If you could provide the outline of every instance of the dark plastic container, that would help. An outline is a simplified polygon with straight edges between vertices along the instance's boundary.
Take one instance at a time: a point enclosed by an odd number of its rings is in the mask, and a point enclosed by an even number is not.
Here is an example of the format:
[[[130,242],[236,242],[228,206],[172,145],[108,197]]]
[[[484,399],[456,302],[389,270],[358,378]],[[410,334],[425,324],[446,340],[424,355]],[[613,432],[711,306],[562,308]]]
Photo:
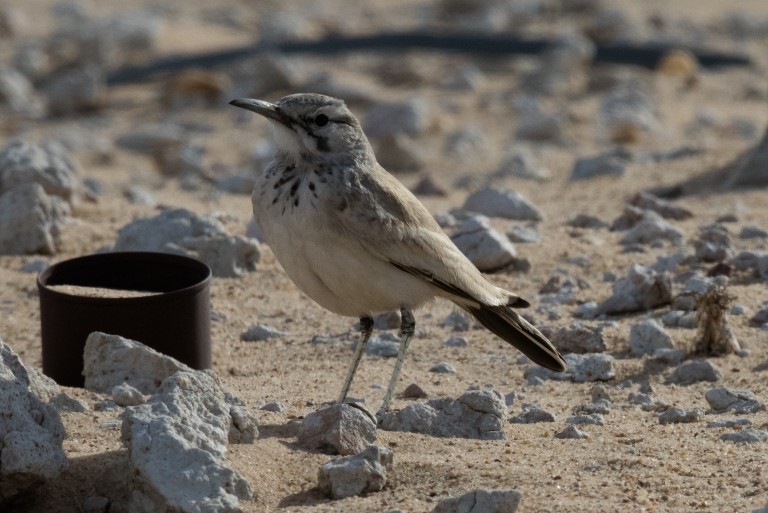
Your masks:
[[[160,352],[173,357],[195,369],[205,369],[211,367],[210,310],[210,291],[211,269],[205,264],[192,258],[164,253],[130,252],[97,254],[63,261],[50,267],[38,276],[40,303],[43,372],[61,385],[83,387],[83,352],[87,336],[95,331],[118,335],[140,342]],[[53,290],[51,285],[72,285],[121,290],[155,292],[155,294],[138,297],[95,297],[75,295]]]

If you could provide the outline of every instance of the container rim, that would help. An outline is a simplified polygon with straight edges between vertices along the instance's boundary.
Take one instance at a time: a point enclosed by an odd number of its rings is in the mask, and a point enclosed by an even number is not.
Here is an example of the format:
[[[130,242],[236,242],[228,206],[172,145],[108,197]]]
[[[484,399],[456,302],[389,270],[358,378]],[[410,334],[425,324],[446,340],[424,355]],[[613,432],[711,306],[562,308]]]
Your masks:
[[[37,283],[39,292],[62,301],[96,304],[132,304],[165,301],[192,295],[206,289],[212,277],[212,272],[209,266],[194,258],[170,253],[154,252],[110,252],[82,256],[57,262],[38,274]],[[156,284],[141,283],[139,287],[111,285],[103,280],[94,282],[89,281],[89,274],[94,265],[104,269],[109,269],[113,273],[121,273],[120,265],[129,266],[134,270],[144,269],[148,280],[153,265],[159,266],[156,272],[166,269],[173,268],[179,271],[175,273],[171,285],[162,287]],[[69,285],[97,287],[118,290],[146,290],[155,294],[135,297],[98,297],[70,294],[52,289],[50,285]],[[115,275],[117,282],[125,280],[125,276]]]

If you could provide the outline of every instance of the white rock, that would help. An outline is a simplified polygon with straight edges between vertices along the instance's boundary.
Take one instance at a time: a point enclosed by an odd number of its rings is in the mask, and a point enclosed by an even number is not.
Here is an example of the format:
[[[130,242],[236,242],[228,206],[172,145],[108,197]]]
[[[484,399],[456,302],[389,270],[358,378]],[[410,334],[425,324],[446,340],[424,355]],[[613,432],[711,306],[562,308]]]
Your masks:
[[[387,472],[393,467],[393,458],[392,451],[384,447],[371,445],[358,454],[332,460],[321,466],[318,475],[318,488],[324,493],[335,499],[339,499],[379,491],[387,484]]]
[[[600,326],[593,326],[579,321],[575,321],[567,326],[560,328],[553,337],[552,341],[559,350],[564,352],[579,353],[591,353],[602,352],[606,350],[603,334],[603,328]]]
[[[480,271],[487,272],[497,271],[511,265],[516,262],[516,251],[514,246],[505,235],[492,228],[484,216],[476,216],[466,221],[451,238],[458,248]]]
[[[540,166],[531,152],[525,148],[521,147],[511,148],[504,158],[499,168],[494,174],[495,177],[503,178],[510,177],[532,180],[545,181],[549,179],[551,175],[550,171]]]
[[[458,159],[462,162],[471,162],[475,160],[478,155],[488,150],[490,144],[486,135],[479,127],[472,125],[460,128],[446,136],[443,150],[445,154]]]
[[[166,379],[156,394],[145,404],[127,408],[122,426],[122,440],[128,451],[131,494],[129,508],[132,513],[146,513],[180,511],[207,513],[232,513],[241,511],[238,500],[250,499],[252,495],[249,485],[239,474],[226,465],[225,457],[231,424],[230,407],[216,378],[212,373],[197,371],[181,371]]]
[[[542,213],[532,204],[519,193],[515,191],[489,187],[477,191],[468,197],[463,207],[464,211],[465,210],[492,217],[501,217],[515,220],[532,221],[539,221],[543,219]]]
[[[29,387],[31,392],[42,401],[45,402],[58,395],[62,392],[60,386],[51,378],[42,373],[42,371],[34,367],[28,367],[27,372],[30,383]]]
[[[586,432],[579,429],[574,425],[570,424],[560,431],[555,434],[555,438],[562,439],[587,439],[591,436]]]
[[[32,392],[30,374],[13,350],[0,339],[0,445],[2,449],[0,461],[0,505],[9,502],[17,496],[55,478],[67,468],[68,463],[62,447],[65,431],[58,413],[53,407],[43,402]]]
[[[396,357],[399,351],[400,344],[400,340],[395,334],[385,331],[371,336],[365,348],[365,354],[387,358],[392,358]]]
[[[583,180],[608,175],[615,175],[619,176],[625,173],[627,165],[626,159],[619,155],[612,153],[608,153],[590,157],[581,158],[576,160],[571,172],[570,180]]]
[[[671,202],[661,199],[647,192],[639,192],[628,200],[629,204],[642,209],[654,211],[665,218],[679,220],[684,220],[693,217],[693,213],[684,207],[676,205]]]
[[[468,314],[463,311],[456,310],[452,310],[441,323],[441,326],[450,328],[456,332],[463,332],[469,330],[471,326],[471,320]]]
[[[89,410],[88,404],[83,400],[74,398],[63,392],[62,392],[50,398],[49,404],[55,408],[60,412],[74,412],[81,413]]]
[[[271,326],[258,324],[252,326],[241,335],[241,340],[251,342],[268,340],[274,338],[280,338],[289,335],[289,333],[280,330]]]
[[[440,437],[456,437],[486,440],[505,440],[504,428],[508,411],[503,396],[494,390],[472,390],[462,394],[458,399],[444,398],[431,400],[425,403],[412,404],[397,412],[385,412],[380,420],[380,427],[385,430],[411,432]]]
[[[753,428],[749,428],[738,431],[725,433],[720,436],[720,440],[733,442],[739,444],[765,443],[768,442],[768,430],[755,429]]]
[[[665,348],[658,348],[652,352],[652,358],[657,361],[669,365],[679,365],[688,354],[685,349]]]
[[[745,390],[737,390],[721,386],[710,390],[705,393],[705,398],[712,409],[717,412],[729,411],[736,414],[740,414],[755,413],[766,409],[765,404],[759,402],[751,391]]]
[[[455,367],[449,363],[445,362],[440,362],[429,369],[429,372],[447,374],[451,374],[456,373]]]
[[[531,424],[547,422],[547,423],[555,421],[555,416],[550,412],[543,409],[537,405],[528,403],[523,404],[521,413],[511,418],[510,422],[514,424]]]
[[[517,509],[522,498],[522,491],[515,489],[476,489],[460,496],[441,500],[430,513],[514,513]]]
[[[614,283],[612,296],[599,304],[596,314],[611,314],[646,310],[670,303],[672,299],[671,279],[667,273],[658,273],[648,268],[638,264],[632,264],[627,277],[621,278]]]
[[[79,170],[72,158],[70,153],[62,144],[51,142],[41,145],[23,139],[19,139],[7,144],[0,154],[0,193],[22,184],[37,183],[42,186],[47,194],[59,197],[72,204],[80,190]]]
[[[371,140],[387,136],[393,136],[397,134],[404,134],[412,136],[419,136],[426,132],[430,123],[430,114],[428,104],[423,100],[415,98],[399,103],[382,103],[370,109],[365,115],[362,124],[366,134]]]
[[[692,408],[688,409],[677,407],[672,407],[663,412],[658,418],[660,424],[692,423],[701,421],[704,413],[703,409],[699,408]]]
[[[647,319],[632,325],[630,332],[630,349],[633,354],[638,355],[654,354],[656,350],[664,348],[674,348],[674,343],[672,338],[656,320],[651,319]]]
[[[297,435],[298,443],[302,447],[313,450],[320,449],[331,449],[342,455],[350,455],[358,453],[376,440],[376,424],[370,415],[355,406],[346,404],[337,404],[311,413],[305,417]]]
[[[708,360],[696,360],[683,363],[676,368],[668,380],[669,383],[687,385],[703,381],[710,382],[719,381],[722,377],[722,373],[715,364]]]
[[[210,266],[214,275],[224,277],[235,277],[247,272],[254,271],[260,258],[260,252],[256,241],[227,234],[222,224],[214,219],[197,215],[185,209],[169,209],[154,217],[137,220],[119,229],[114,251],[156,251],[179,254],[198,258]]]
[[[42,113],[43,106],[42,102],[36,93],[34,87],[25,75],[11,68],[8,68],[0,70],[0,105],[6,105],[11,112],[25,114],[31,116],[37,116]]]
[[[627,245],[636,244],[649,244],[660,240],[664,240],[676,243],[682,242],[684,238],[684,234],[682,230],[674,226],[668,222],[659,214],[650,210],[643,212],[642,218],[627,233],[621,240],[621,244]]]
[[[731,249],[729,233],[726,227],[720,224],[713,225],[700,228],[698,238],[694,243],[696,258],[705,262],[717,262],[725,260],[733,256],[733,250]]]
[[[29,183],[17,186],[0,195],[0,254],[22,254],[35,253],[52,254],[56,252],[62,225],[67,219],[69,208],[66,203],[55,197],[46,194],[42,186],[36,183]]]
[[[524,376],[530,384],[540,383],[547,379],[558,380],[569,380],[577,383],[599,381],[607,381],[613,379],[616,375],[614,367],[614,358],[608,354],[602,353],[587,354],[583,355],[570,353],[563,356],[567,366],[566,372],[556,372],[537,365],[528,367],[524,372]]]
[[[142,393],[134,387],[128,383],[123,383],[113,387],[111,393],[113,400],[120,406],[135,406],[144,403],[145,399]]]
[[[102,393],[111,393],[114,387],[127,384],[144,394],[156,393],[164,379],[179,371],[192,371],[189,367],[169,356],[164,355],[138,342],[115,335],[111,335],[95,331],[89,335],[86,341],[84,352],[84,363],[85,389]]]

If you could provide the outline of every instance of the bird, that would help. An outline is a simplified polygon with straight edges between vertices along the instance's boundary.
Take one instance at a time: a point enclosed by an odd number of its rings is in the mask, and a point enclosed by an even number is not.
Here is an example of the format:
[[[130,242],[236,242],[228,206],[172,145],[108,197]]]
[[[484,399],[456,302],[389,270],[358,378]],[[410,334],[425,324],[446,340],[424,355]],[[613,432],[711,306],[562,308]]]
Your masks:
[[[400,339],[397,359],[378,416],[388,411],[403,362],[415,329],[414,310],[437,297],[447,299],[476,318],[486,328],[524,353],[534,362],[553,371],[564,371],[567,365],[553,343],[514,310],[531,306],[527,300],[490,282],[455,245],[424,206],[401,182],[379,165],[360,123],[342,100],[313,92],[287,95],[274,103],[246,97],[232,100],[230,105],[251,111],[269,120],[277,150],[273,159],[256,178],[252,196],[254,218],[279,263],[296,286],[319,305],[335,314],[359,318],[360,333],[337,403],[345,401],[373,327],[373,314],[399,310],[401,314]]]

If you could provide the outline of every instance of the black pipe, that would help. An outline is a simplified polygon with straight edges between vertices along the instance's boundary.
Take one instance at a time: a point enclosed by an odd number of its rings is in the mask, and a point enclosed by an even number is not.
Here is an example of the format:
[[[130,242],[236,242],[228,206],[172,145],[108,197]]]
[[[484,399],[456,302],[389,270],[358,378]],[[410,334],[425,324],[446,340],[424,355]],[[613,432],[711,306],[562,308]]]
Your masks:
[[[192,55],[172,55],[161,58],[148,65],[121,68],[107,75],[107,85],[115,85],[145,81],[157,74],[178,71],[193,67],[214,67],[268,51],[290,54],[303,53],[329,55],[350,52],[390,52],[419,49],[472,54],[487,57],[504,57],[512,55],[537,55],[556,42],[548,39],[525,39],[513,35],[439,34],[420,32],[393,32],[361,36],[342,36],[334,35],[313,41],[300,40],[279,42],[270,44],[262,43],[239,48]],[[611,45],[597,45],[594,63],[629,64],[653,69],[661,57],[669,51],[682,48],[672,44],[639,44],[620,43]],[[703,68],[752,65],[748,56],[722,53],[699,49],[688,49]]]

